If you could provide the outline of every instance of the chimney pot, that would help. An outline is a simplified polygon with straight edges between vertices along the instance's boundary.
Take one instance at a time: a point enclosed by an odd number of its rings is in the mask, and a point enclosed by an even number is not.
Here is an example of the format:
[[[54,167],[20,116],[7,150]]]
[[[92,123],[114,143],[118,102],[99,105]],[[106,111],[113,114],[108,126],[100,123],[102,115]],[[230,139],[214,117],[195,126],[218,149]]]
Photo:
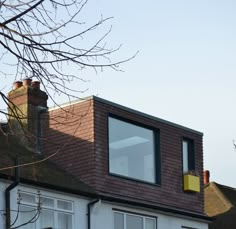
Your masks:
[[[17,81],[15,82],[14,82],[13,86],[13,90],[15,90],[21,87],[22,86],[22,82],[21,81]]]
[[[23,86],[31,86],[32,79],[28,78],[27,78],[23,80]]]
[[[210,171],[209,170],[205,170],[204,173],[204,185],[208,184],[210,181]]]
[[[40,82],[38,81],[33,81],[31,84],[32,88],[33,86],[34,88],[39,90],[40,88]]]

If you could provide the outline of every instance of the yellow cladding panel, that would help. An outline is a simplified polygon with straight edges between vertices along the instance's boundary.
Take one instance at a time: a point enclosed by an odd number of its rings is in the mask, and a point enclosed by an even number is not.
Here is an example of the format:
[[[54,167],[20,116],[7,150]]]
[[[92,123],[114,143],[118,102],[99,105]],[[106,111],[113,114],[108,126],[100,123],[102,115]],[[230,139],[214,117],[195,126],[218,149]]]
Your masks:
[[[187,174],[185,175],[184,176],[184,191],[199,192],[200,192],[200,178],[197,176],[192,175],[188,174]]]

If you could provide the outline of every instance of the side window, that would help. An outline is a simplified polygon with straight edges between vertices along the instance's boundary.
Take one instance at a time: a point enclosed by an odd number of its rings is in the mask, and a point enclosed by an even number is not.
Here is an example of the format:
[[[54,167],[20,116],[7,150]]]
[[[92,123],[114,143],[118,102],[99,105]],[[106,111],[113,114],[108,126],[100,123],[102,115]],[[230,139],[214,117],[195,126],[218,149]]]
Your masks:
[[[191,171],[195,170],[195,159],[194,148],[194,144],[193,140],[187,138],[183,138],[182,141],[182,148],[183,166],[183,173],[187,173]]]
[[[131,213],[118,212],[114,212],[114,229],[152,229],[156,229],[157,221],[156,217],[147,216],[139,215]]]

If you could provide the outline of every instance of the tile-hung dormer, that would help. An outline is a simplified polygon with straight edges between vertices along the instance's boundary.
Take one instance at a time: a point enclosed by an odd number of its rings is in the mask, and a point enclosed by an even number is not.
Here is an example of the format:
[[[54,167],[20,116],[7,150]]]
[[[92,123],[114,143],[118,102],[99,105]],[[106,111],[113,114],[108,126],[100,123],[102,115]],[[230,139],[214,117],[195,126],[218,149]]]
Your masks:
[[[15,135],[22,144],[26,146],[35,150],[38,146],[39,142],[38,138],[40,134],[40,116],[42,112],[47,110],[47,101],[48,97],[46,93],[40,89],[40,82],[36,81],[32,81],[32,80],[28,78],[23,80],[23,82],[19,81],[15,82],[12,90],[8,94],[9,103],[8,108],[8,120],[9,128],[13,135]]]
[[[96,187],[100,194],[106,194],[110,196],[124,197],[128,200],[134,200],[151,204],[159,204],[179,208],[193,210],[200,212],[203,211],[203,186],[202,179],[199,179],[202,174],[202,133],[180,125],[146,114],[93,96],[94,110],[94,144],[96,163]],[[191,178],[186,182],[182,181],[186,171]],[[186,184],[189,185],[186,190]],[[195,177],[196,180],[190,179]]]
[[[139,204],[143,206],[149,205],[155,208],[158,206],[170,207],[174,209],[180,209],[184,211],[203,213],[203,187],[202,170],[203,166],[202,133],[180,125],[146,114],[94,96],[91,96],[74,102],[62,105],[63,109],[53,109],[49,110],[49,130],[44,131],[48,140],[45,147],[45,154],[49,156],[52,151],[60,150],[60,154],[56,155],[52,159],[60,166],[61,166],[80,179],[85,183],[95,189],[99,196],[109,200],[120,200],[126,203],[131,203]],[[196,188],[191,186],[191,178],[189,181],[189,185],[185,191],[183,176],[186,172],[190,175],[197,175],[200,182]],[[61,150],[61,145],[55,146],[54,142],[58,143],[58,139],[60,142],[70,142]],[[57,116],[59,120],[56,125],[53,122]],[[67,111],[67,115],[62,114]]]

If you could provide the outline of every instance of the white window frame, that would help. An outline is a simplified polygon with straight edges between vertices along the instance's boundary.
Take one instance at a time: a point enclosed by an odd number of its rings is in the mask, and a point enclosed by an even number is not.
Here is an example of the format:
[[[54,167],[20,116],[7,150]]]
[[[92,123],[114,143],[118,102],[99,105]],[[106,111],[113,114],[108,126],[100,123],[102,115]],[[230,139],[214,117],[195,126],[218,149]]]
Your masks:
[[[115,213],[123,214],[124,216],[124,229],[128,229],[126,227],[126,221],[127,215],[138,217],[141,217],[143,220],[143,228],[141,229],[146,229],[146,219],[151,219],[155,221],[155,227],[153,228],[157,229],[157,218],[156,216],[152,216],[138,213],[131,212],[119,210],[113,210],[113,229],[115,229],[114,219],[115,215]]]
[[[42,194],[42,196],[40,193],[40,198],[45,198],[53,200],[53,206],[45,206],[42,202],[41,208],[42,212],[44,210],[52,211],[53,212],[54,220],[55,225],[51,228],[58,228],[58,214],[61,213],[71,215],[72,220],[71,223],[72,229],[74,229],[74,202],[70,200],[66,199],[58,198],[59,197],[54,197]],[[29,192],[25,191],[18,190],[19,195],[24,194],[34,196],[35,201],[36,202],[32,203],[29,202],[23,200],[25,199],[20,200],[20,204],[21,206],[30,207],[36,209],[38,205],[38,193]],[[63,209],[58,207],[58,201],[61,201],[66,202],[71,204],[71,210]],[[41,229],[40,226],[40,214],[39,217],[37,221],[35,222],[36,228],[37,229]],[[20,224],[25,222],[20,222],[20,220],[19,219]],[[18,223],[15,224],[18,225]]]

